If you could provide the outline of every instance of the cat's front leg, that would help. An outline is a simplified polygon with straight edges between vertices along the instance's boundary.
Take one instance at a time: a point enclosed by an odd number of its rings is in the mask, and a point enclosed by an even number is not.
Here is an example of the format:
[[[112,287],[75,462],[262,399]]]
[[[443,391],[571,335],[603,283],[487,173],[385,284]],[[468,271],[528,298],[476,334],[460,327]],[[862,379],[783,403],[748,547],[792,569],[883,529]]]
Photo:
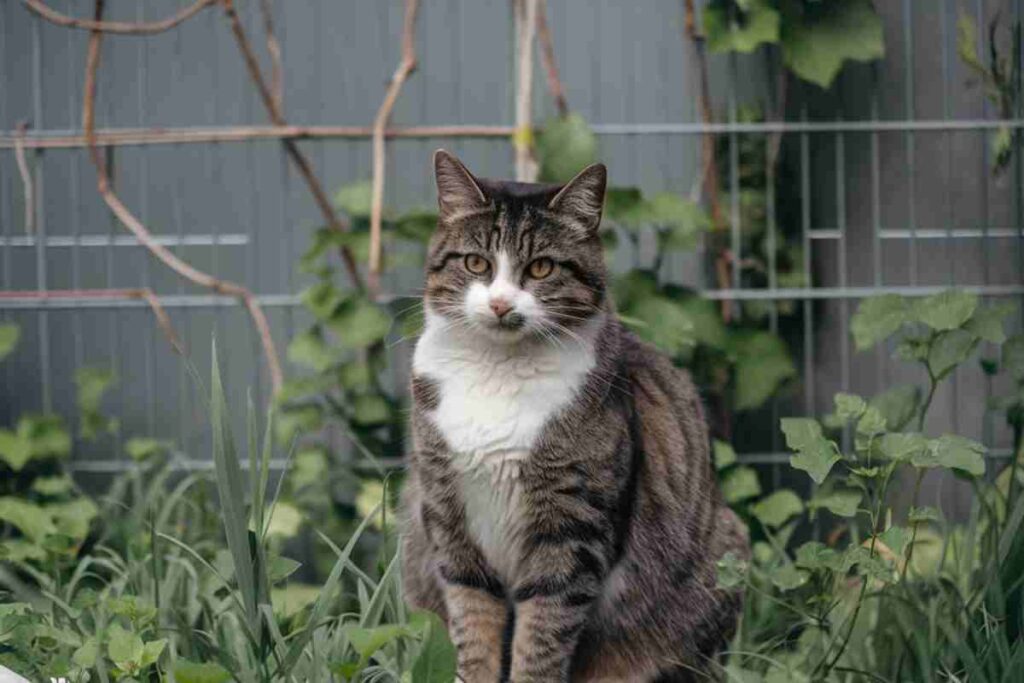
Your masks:
[[[446,604],[449,614],[449,633],[457,653],[459,678],[468,683],[497,683],[501,674],[502,644],[508,613],[504,600],[485,590],[455,583],[448,583],[445,590]]]

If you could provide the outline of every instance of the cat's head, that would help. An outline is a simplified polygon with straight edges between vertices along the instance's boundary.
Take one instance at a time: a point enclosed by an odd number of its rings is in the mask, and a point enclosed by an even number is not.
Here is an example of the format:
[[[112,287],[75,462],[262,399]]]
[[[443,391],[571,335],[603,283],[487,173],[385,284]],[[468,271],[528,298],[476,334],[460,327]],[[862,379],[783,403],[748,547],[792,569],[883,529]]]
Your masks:
[[[438,225],[429,247],[426,270],[425,305],[430,314],[443,318],[446,322],[502,342],[513,343],[528,337],[558,337],[571,334],[605,308],[606,273],[599,230],[606,183],[606,169],[601,163],[589,166],[563,186],[476,179],[456,157],[440,149],[434,157],[439,207]]]

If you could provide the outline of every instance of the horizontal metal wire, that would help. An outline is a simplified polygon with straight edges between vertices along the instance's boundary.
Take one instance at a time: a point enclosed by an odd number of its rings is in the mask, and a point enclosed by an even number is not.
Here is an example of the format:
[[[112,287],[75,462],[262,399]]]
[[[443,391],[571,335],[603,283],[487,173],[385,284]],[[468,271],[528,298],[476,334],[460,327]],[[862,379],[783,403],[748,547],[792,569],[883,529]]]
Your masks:
[[[994,227],[990,228],[936,228],[898,229],[892,228],[879,230],[878,235],[881,239],[894,240],[922,239],[927,240],[950,239],[1010,239],[1024,237],[1024,228]],[[843,231],[837,228],[818,228],[809,231],[808,235],[811,240],[837,240],[843,237]]]
[[[808,121],[693,123],[608,123],[591,125],[592,130],[598,135],[657,135],[676,134],[689,135],[743,133],[752,134],[787,133],[837,133],[970,131],[1024,128],[1024,119],[937,119],[933,120]],[[97,132],[97,144],[101,146],[130,146],[160,144],[184,144],[283,139],[314,139],[371,138],[372,128],[364,126],[292,126],[261,126],[103,129]],[[515,129],[511,126],[479,125],[428,125],[387,129],[385,136],[391,138],[512,137]],[[20,143],[27,148],[78,148],[88,146],[82,131],[74,129],[29,132],[22,136],[11,130],[0,133],[0,149],[13,149]]]
[[[792,288],[737,290],[733,289],[705,290],[699,293],[702,297],[713,300],[803,300],[826,299],[859,299],[886,294],[897,294],[903,296],[925,296],[947,290],[948,286],[884,286],[880,287],[854,287]],[[63,309],[82,308],[105,309],[134,308],[148,306],[145,302],[129,300],[114,300],[103,298],[79,297],[56,300],[10,297],[0,300],[0,309]],[[157,297],[164,308],[207,308],[226,307],[239,305],[235,298],[210,295],[171,295]],[[958,289],[973,292],[980,296],[997,297],[1024,295],[1024,285],[958,285]],[[267,307],[288,307],[302,305],[301,296],[289,294],[268,294],[255,297],[260,304]],[[415,297],[383,293],[377,300],[385,303],[399,299],[411,299]]]
[[[69,248],[78,246],[87,248],[104,247],[139,247],[139,242],[135,237],[128,235],[81,235],[79,236],[48,236],[43,238],[42,246],[49,248]],[[169,235],[154,235],[153,240],[158,244],[169,247],[192,246],[243,246],[249,244],[249,237],[244,234],[223,234],[221,235],[188,235],[181,237]],[[0,237],[0,247],[39,247],[39,238],[28,236],[18,236],[16,237]]]

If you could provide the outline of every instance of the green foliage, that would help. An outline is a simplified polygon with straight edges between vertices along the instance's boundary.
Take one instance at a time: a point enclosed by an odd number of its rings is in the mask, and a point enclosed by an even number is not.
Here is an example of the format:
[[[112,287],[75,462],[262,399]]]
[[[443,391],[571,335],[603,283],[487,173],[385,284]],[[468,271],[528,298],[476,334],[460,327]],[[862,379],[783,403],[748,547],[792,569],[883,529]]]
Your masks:
[[[597,138],[586,122],[578,113],[572,113],[566,116],[549,121],[537,137],[536,152],[539,164],[539,178],[546,182],[566,182],[571,179],[584,168],[597,160]]]

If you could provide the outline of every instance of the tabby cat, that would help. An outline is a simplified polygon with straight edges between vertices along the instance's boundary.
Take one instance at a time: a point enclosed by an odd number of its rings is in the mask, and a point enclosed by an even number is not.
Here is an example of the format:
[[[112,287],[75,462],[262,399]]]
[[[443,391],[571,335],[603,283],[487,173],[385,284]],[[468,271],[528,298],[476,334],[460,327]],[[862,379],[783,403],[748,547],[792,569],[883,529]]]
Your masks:
[[[734,630],[743,596],[716,588],[716,561],[729,550],[745,558],[749,544],[744,524],[724,505],[710,465],[708,433],[698,393],[687,374],[621,326],[609,297],[599,229],[606,183],[606,167],[592,164],[563,187],[477,179],[453,156],[440,150],[434,158],[440,210],[437,228],[429,246],[424,300],[425,326],[414,353],[411,466],[404,494],[403,568],[408,602],[443,615],[458,653],[458,677],[471,683],[546,681],[676,681],[714,671],[715,654]]]

